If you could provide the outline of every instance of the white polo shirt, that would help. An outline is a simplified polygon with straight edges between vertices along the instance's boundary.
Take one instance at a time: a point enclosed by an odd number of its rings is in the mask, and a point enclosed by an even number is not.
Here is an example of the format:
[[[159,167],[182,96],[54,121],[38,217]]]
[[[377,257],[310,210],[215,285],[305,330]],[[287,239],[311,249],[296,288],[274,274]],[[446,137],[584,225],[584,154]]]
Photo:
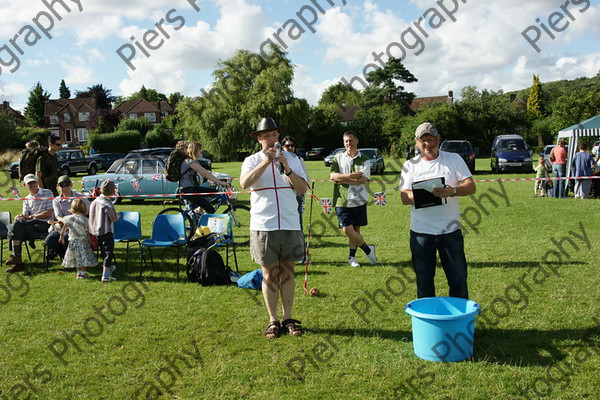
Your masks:
[[[296,193],[287,179],[272,163],[251,187],[251,212],[250,230],[259,231],[291,230],[296,231],[300,230],[299,216],[297,211],[298,205],[296,198]],[[241,177],[249,172],[265,160],[267,156],[261,151],[246,158],[242,164]],[[297,175],[307,181],[307,177],[298,158],[287,151],[283,151],[289,167]]]

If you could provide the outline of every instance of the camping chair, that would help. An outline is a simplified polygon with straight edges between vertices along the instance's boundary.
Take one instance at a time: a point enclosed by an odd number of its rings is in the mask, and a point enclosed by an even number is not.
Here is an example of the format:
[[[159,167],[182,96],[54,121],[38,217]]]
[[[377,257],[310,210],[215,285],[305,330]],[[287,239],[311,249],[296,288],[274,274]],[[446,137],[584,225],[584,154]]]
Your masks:
[[[155,217],[153,222],[151,238],[143,240],[141,245],[148,248],[152,267],[154,270],[154,265],[151,250],[151,248],[156,248],[177,247],[177,278],[179,278],[179,261],[180,257],[179,253],[180,247],[186,244],[186,233],[183,214],[160,214]],[[140,278],[142,275],[142,265],[140,265]],[[144,260],[145,265],[145,257],[142,257]]]
[[[140,269],[142,265],[142,255],[143,255],[141,242],[142,238],[141,227],[141,217],[139,212],[131,211],[124,211],[120,212],[119,211],[120,217],[114,224],[114,240],[116,244],[122,242],[127,243],[125,270],[127,273],[129,247],[131,242],[137,242],[140,250]]]
[[[234,259],[235,262],[236,272],[239,272],[237,259],[236,248],[234,241],[232,223],[231,217],[227,214],[203,214],[200,218],[198,225],[199,227],[208,226],[212,233],[218,234],[220,239],[213,247],[226,246],[226,264],[229,268],[229,248],[232,247]]]
[[[26,251],[29,259],[31,261],[32,259],[29,248],[29,244],[28,244],[30,241],[41,240],[43,241],[43,249],[42,256],[43,268],[47,268],[49,267],[48,263],[49,261],[47,258],[47,246],[45,240],[48,234],[48,232],[44,232],[29,240],[24,240],[23,243],[25,246]],[[31,245],[35,247],[33,244]]]
[[[4,240],[8,238],[8,226],[11,222],[11,213],[8,211],[2,211],[0,214],[0,266],[3,261],[3,250]]]

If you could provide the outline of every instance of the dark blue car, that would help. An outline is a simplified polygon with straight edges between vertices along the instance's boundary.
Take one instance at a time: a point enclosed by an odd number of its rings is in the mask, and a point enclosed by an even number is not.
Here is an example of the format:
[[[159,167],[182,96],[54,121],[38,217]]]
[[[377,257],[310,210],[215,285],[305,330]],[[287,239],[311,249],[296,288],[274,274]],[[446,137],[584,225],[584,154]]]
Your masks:
[[[497,173],[508,171],[533,172],[532,157],[532,151],[530,147],[521,136],[516,135],[502,135],[496,136],[492,145],[491,154],[491,161],[490,161],[492,172]]]

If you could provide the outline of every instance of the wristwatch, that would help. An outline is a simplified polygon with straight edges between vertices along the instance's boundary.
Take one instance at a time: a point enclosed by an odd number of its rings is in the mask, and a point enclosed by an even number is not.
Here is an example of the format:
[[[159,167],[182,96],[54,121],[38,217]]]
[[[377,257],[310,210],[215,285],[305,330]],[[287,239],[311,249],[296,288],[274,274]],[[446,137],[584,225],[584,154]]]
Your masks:
[[[455,197],[456,195],[456,187],[452,187],[452,192],[450,196],[451,197]]]
[[[293,171],[291,168],[290,171],[287,173],[284,174],[287,176],[291,175],[291,174]]]

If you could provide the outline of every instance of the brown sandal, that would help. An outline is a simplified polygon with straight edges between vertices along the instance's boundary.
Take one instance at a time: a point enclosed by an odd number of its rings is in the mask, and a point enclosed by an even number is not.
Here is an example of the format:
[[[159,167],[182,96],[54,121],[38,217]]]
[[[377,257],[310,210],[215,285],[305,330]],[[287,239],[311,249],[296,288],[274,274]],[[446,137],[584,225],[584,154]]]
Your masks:
[[[282,320],[282,325],[285,330],[289,335],[294,336],[298,336],[302,335],[302,331],[301,322],[297,320],[293,319],[287,319],[283,321]]]
[[[281,325],[279,321],[274,321],[270,322],[266,329],[264,331],[265,336],[270,339],[279,337],[280,333]]]

